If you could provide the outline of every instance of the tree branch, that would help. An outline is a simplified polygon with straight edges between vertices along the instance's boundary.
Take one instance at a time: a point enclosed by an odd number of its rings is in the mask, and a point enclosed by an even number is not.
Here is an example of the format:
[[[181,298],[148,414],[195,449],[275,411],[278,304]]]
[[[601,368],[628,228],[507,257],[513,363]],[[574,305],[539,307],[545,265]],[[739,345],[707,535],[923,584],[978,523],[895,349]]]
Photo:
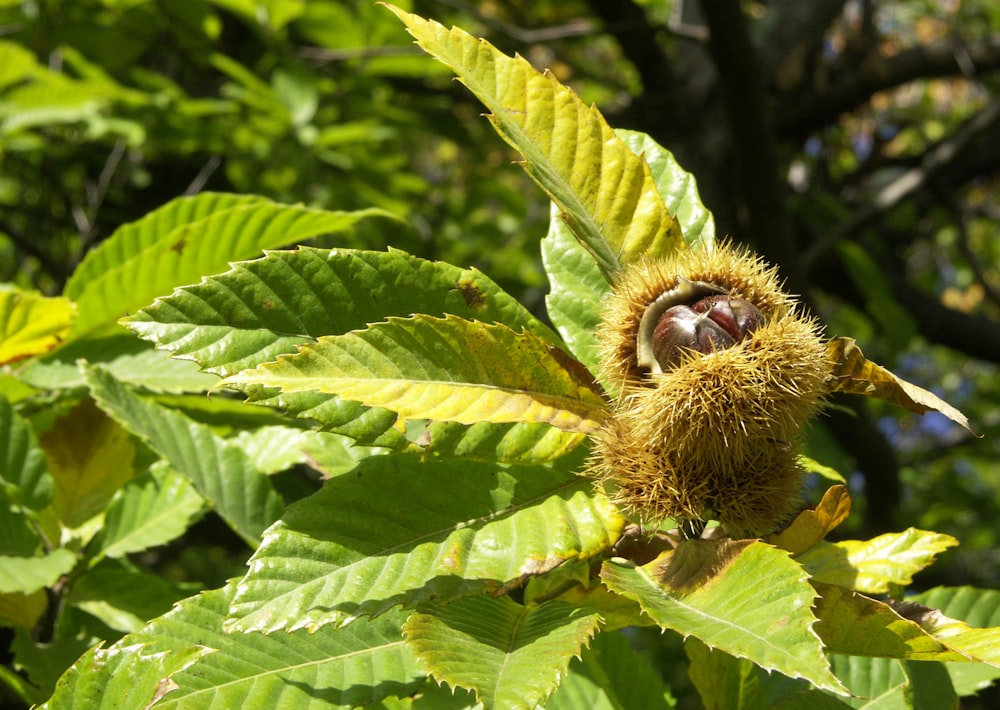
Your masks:
[[[769,261],[779,265],[791,290],[805,295],[807,287],[800,268],[798,250],[788,221],[772,125],[765,101],[765,88],[757,53],[751,41],[747,20],[737,0],[701,0],[702,9],[709,27],[709,49],[718,71],[720,84],[726,105],[728,122],[733,144],[745,236]]]
[[[778,133],[783,138],[799,138],[834,122],[840,114],[853,110],[870,99],[873,94],[905,84],[911,81],[959,75],[980,74],[1000,68],[1000,36],[966,42],[954,39],[947,39],[905,50],[893,56],[870,55],[842,68],[827,88],[821,89],[811,86],[806,90],[780,96],[776,112]]]

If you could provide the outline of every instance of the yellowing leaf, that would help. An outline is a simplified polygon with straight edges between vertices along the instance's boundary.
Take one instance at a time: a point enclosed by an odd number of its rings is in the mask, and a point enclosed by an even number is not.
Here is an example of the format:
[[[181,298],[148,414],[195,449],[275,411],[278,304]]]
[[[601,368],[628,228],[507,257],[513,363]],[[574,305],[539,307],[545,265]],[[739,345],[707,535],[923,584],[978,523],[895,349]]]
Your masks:
[[[925,631],[969,660],[981,661],[996,667],[1000,667],[1000,627],[974,628],[962,621],[948,617],[940,611],[912,602],[903,602],[893,604],[897,612],[920,625]]]
[[[111,498],[133,475],[134,446],[127,432],[98,409],[91,400],[86,400],[58,420],[53,427],[39,437],[46,454],[55,486],[53,506],[60,521],[68,528],[76,528],[104,510]]]
[[[38,589],[28,595],[22,592],[0,593],[0,620],[7,621],[6,625],[12,624],[29,630],[33,628],[45,610],[48,602],[44,589]]]
[[[427,419],[471,424],[479,422],[543,422],[568,431],[587,432],[597,428],[607,409],[585,369],[562,351],[529,333],[517,333],[505,326],[448,317],[415,316],[409,319],[392,318],[361,331],[320,338],[316,343],[303,346],[298,353],[228,377],[222,384],[233,386],[259,385],[279,388],[283,392],[320,391],[397,412],[403,419]]]
[[[957,544],[957,540],[948,535],[910,528],[900,533],[888,533],[866,541],[850,540],[833,543],[819,542],[797,558],[810,574],[813,581],[837,585],[867,593],[883,593],[889,591],[891,585],[907,585],[911,583],[913,575],[931,564],[939,553]]]
[[[931,411],[937,411],[972,432],[966,415],[932,393],[901,379],[885,368],[866,359],[853,338],[840,337],[829,341],[828,356],[832,364],[833,392],[844,392],[875,397],[919,414]]]
[[[558,82],[550,73],[539,73],[524,58],[506,56],[484,40],[477,39],[457,28],[450,29],[390,6],[424,50],[449,67],[492,113],[488,116],[501,137],[525,156],[524,169],[555,202],[573,233],[594,256],[608,281],[621,265],[645,255],[654,257],[685,246],[678,220],[668,212],[646,160],[632,152],[593,106],[586,106],[575,93]]]
[[[816,508],[804,510],[783,530],[768,537],[766,541],[795,555],[800,554],[821,540],[832,530],[848,517],[851,506],[851,500],[845,486],[837,485],[829,488]]]
[[[58,346],[71,327],[75,313],[74,304],[68,299],[60,297],[45,297],[36,293],[3,289],[0,292],[0,365],[47,352]]]
[[[902,658],[914,660],[964,661],[969,659],[935,638],[914,621],[903,617],[888,604],[839,586],[815,583],[815,587],[820,594],[815,610],[819,620],[815,628],[828,652],[885,658]]]

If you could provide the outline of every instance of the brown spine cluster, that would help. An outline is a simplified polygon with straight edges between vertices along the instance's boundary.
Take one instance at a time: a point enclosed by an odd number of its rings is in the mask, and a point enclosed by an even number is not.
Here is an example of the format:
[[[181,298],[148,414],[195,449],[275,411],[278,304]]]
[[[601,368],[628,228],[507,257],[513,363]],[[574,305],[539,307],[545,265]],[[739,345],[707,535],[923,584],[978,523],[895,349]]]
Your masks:
[[[602,355],[602,379],[617,395],[612,417],[596,435],[590,473],[607,487],[618,504],[647,523],[672,518],[680,523],[718,520],[731,535],[767,534],[793,513],[799,502],[802,473],[795,460],[802,428],[821,406],[830,369],[820,329],[781,288],[775,271],[753,255],[726,243],[712,249],[685,249],[669,259],[644,262],[627,267],[606,307],[599,336]],[[650,308],[653,319],[676,318],[679,307],[693,318],[718,306],[726,310],[709,325],[711,332],[733,333],[732,317],[752,312],[752,331],[692,341],[693,346],[671,351],[670,359],[650,366],[651,332],[661,338],[669,326],[642,323]]]

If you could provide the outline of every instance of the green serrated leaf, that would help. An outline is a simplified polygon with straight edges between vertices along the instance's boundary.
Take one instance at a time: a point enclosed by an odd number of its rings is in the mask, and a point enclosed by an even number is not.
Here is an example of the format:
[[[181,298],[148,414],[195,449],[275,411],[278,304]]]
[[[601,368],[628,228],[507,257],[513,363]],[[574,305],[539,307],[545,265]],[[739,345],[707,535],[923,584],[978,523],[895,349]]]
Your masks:
[[[240,197],[203,193],[193,197],[179,198],[135,223],[122,227],[91,253],[67,284],[65,293],[77,303],[79,313],[70,337],[77,337],[149,304],[155,297],[167,295],[176,287],[197,282],[205,275],[226,270],[230,261],[251,257],[264,250],[298,242],[323,234],[347,231],[363,218],[388,215],[378,210],[363,210],[355,212],[332,212],[295,205],[282,205],[257,197]]]
[[[530,464],[548,462],[564,456],[585,441],[586,434],[567,431],[545,424],[519,422],[502,424],[482,422],[466,426],[450,422],[431,422],[413,442],[425,456],[436,459],[449,458],[466,458],[483,461]]]
[[[70,572],[76,564],[77,557],[70,549],[58,548],[45,555],[29,557],[0,555],[0,593],[5,594],[17,593],[22,594],[30,594],[40,589],[53,586],[61,576]]]
[[[320,339],[315,345],[303,345],[299,353],[226,378],[223,384],[237,388],[249,385],[278,388],[283,392],[319,391],[394,411],[406,419],[427,419],[471,424],[483,421],[498,423],[522,421],[547,423],[565,430],[585,433],[597,428],[605,412],[605,402],[581,373],[583,368],[564,353],[532,335],[513,331],[507,327],[450,317],[442,319],[421,316],[372,324],[368,329]]]
[[[596,635],[587,648],[582,649],[581,657],[570,660],[569,672],[561,681],[559,687],[545,702],[545,710],[626,710],[630,708],[641,708],[645,710],[665,710],[676,705],[664,683],[662,675],[645,657],[634,650],[625,635],[620,633],[603,632]]]
[[[46,352],[56,347],[68,334],[75,312],[72,302],[62,297],[45,297],[40,294],[5,288],[0,288],[0,366]]]
[[[801,567],[785,552],[760,542],[689,540],[645,566],[637,567],[613,559],[603,564],[601,576],[611,590],[638,601],[646,613],[659,625],[699,639],[709,646],[752,661],[766,670],[776,670],[792,678],[804,678],[818,687],[844,695],[843,687],[832,674],[818,637],[812,629],[815,619],[810,609],[815,593]]]
[[[572,234],[561,218],[557,207],[553,204],[548,233],[541,243],[541,250],[544,266],[550,282],[550,291],[546,298],[547,312],[572,354],[592,372],[599,371],[599,358],[595,333],[599,328],[603,302],[611,291],[611,286],[599,269],[595,259]]]
[[[560,339],[480,271],[420,259],[398,251],[382,252],[301,248],[294,251],[271,252],[263,259],[237,264],[228,272],[178,290],[126,320],[127,327],[179,357],[194,359],[203,369],[224,376],[268,362],[315,338],[359,329],[390,316],[406,316],[416,312],[440,317],[448,313],[479,321],[500,323],[532,333],[555,346]],[[293,416],[314,419],[324,428],[356,439],[361,443],[398,447],[405,444],[403,436],[392,428],[397,416],[385,411],[374,411],[319,391],[275,395],[274,391],[256,387],[247,392],[252,403],[280,408]],[[446,440],[469,449],[478,437],[505,437],[510,426],[499,425],[496,431],[487,432],[483,426],[464,443],[454,425],[435,447],[434,454],[448,454]]]
[[[28,423],[19,416],[6,398],[0,395],[0,491],[4,499],[32,510],[40,510],[48,505],[53,498],[54,484],[43,452],[36,436]]]
[[[44,707],[53,710],[64,708],[87,710],[147,708],[151,699],[161,698],[156,707],[184,709],[215,707],[263,707],[293,710],[309,708],[347,708],[374,703],[387,696],[412,693],[424,676],[402,638],[400,629],[406,614],[388,613],[374,620],[360,620],[344,628],[263,636],[259,634],[222,634],[222,622],[236,585],[232,584],[185,600],[172,611],[106,649],[86,654],[63,676],[52,699]],[[126,687],[119,682],[118,674],[129,679]]]
[[[657,189],[663,199],[668,211],[677,221],[686,244],[703,248],[712,248],[715,238],[714,217],[701,201],[694,176],[682,168],[670,151],[660,145],[645,133],[620,129],[614,131],[631,150],[648,164]],[[656,258],[665,254],[657,252],[647,252],[645,256]]]
[[[996,606],[1000,597],[998,592],[965,587],[961,588],[937,588],[906,602],[896,604],[896,610],[918,623],[925,631],[972,661],[982,661],[1000,669],[1000,624],[996,623]],[[938,602],[945,608],[970,618],[977,623],[993,623],[990,627],[974,628],[964,621],[951,617],[944,610],[927,607],[925,602]],[[988,612],[991,618],[987,621],[983,616]]]
[[[560,466],[502,466],[473,462],[422,462],[417,457],[396,455],[365,458],[351,474],[332,479],[317,493],[290,506],[280,521],[267,531],[234,600],[227,627],[235,631],[275,631],[338,624],[361,614],[377,614],[398,604],[412,606],[431,598],[443,601],[489,590],[498,591],[518,584],[531,575],[543,573],[568,560],[594,556],[608,549],[618,537],[623,521],[607,500],[593,495],[592,484]]]
[[[834,543],[820,541],[797,558],[815,581],[853,589],[866,593],[883,593],[889,591],[891,585],[910,585],[913,575],[931,564],[941,552],[959,543],[949,535],[910,528],[900,533],[888,533],[866,541],[851,540]]]
[[[450,29],[390,6],[424,50],[449,67],[491,112],[489,118],[502,138],[525,156],[525,169],[559,207],[570,229],[594,256],[605,278],[610,280],[624,262],[632,261],[644,255],[668,252],[683,245],[680,227],[664,205],[646,162],[635,154],[611,129],[596,108],[587,105],[548,73],[538,73],[524,58],[506,56],[484,40],[479,40],[456,28]]]
[[[262,531],[281,514],[283,503],[267,476],[254,468],[245,454],[235,445],[229,443],[214,434],[209,427],[197,423],[182,414],[143,398],[99,368],[89,368],[86,373],[93,395],[100,406],[124,426],[145,441],[177,470],[189,478],[197,490],[232,528],[252,546],[256,545]]]
[[[196,491],[188,478],[171,469],[162,462],[158,462],[149,471],[133,480],[120,491],[107,510],[103,527],[93,544],[100,555],[115,558],[167,543],[183,534],[206,510],[204,499]]]
[[[596,632],[600,619],[597,613],[556,600],[533,606],[523,606],[506,597],[473,596],[445,605],[424,607],[408,619],[403,628],[406,640],[424,666],[433,677],[454,687],[473,690],[486,708],[534,708],[556,688],[572,657],[580,654],[582,648]]]

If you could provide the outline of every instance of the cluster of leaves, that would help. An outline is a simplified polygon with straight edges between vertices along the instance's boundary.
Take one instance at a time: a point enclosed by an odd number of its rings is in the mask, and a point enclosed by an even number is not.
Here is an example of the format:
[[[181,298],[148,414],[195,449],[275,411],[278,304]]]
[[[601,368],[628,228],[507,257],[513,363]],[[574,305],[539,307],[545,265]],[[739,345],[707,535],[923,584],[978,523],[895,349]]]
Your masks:
[[[866,540],[827,542],[824,537],[848,516],[851,501],[838,485],[781,533],[764,540],[703,539],[675,542],[669,535],[639,536],[580,472],[588,435],[609,410],[597,382],[593,335],[603,295],[623,262],[714,240],[714,225],[690,178],[663,149],[641,134],[617,132],[558,81],[466,34],[396,11],[424,49],[446,64],[489,109],[496,130],[525,156],[525,168],[556,204],[542,251],[551,286],[548,327],[483,273],[409,255],[358,248],[357,231],[396,223],[378,209],[339,212],[277,204],[264,198],[211,193],[182,198],[120,229],[81,263],[58,298],[12,289],[0,292],[4,327],[0,361],[17,365],[0,383],[0,482],[3,486],[0,618],[17,629],[16,661],[28,678],[5,670],[3,680],[23,699],[61,708],[234,705],[436,707],[670,707],[671,691],[620,629],[655,626],[684,636],[691,678],[707,706],[735,707],[843,707],[859,698],[889,697],[905,708],[924,703],[947,706],[1000,677],[1000,594],[989,590],[940,588],[899,601],[903,587],[955,539],[915,528]],[[193,596],[136,563],[136,554],[175,539],[210,509],[254,550],[243,577]],[[848,341],[838,340],[839,388],[959,415],[868,362]],[[279,492],[279,473],[306,462],[327,479],[322,487]],[[310,239],[333,233],[343,246],[269,251]],[[56,684],[54,675],[90,646]],[[237,391],[258,408],[233,400]]]

